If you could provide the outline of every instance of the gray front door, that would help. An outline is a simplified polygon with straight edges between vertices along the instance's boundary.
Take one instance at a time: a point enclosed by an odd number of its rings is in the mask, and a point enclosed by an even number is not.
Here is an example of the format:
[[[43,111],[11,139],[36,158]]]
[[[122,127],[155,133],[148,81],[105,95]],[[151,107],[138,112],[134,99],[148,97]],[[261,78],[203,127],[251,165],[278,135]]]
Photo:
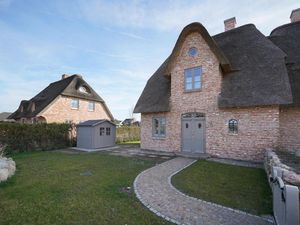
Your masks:
[[[190,113],[188,114],[184,114],[182,118],[182,151],[186,152],[197,153],[204,153],[205,141],[204,136],[205,136],[204,132],[205,126],[205,118],[202,114],[198,113]]]

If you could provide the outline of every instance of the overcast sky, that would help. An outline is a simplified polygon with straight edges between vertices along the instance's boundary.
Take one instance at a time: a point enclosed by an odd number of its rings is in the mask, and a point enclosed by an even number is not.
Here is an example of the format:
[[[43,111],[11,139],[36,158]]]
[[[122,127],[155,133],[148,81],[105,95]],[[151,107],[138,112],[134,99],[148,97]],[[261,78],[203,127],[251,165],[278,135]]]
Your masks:
[[[201,22],[212,35],[223,32],[223,20],[235,16],[237,20],[237,26],[252,23],[263,33],[267,36],[275,27],[289,22],[290,14],[292,10],[300,7],[300,0],[254,0],[236,1],[232,0],[210,1],[185,1],[173,0],[167,1],[157,0],[153,1],[75,0],[0,0],[0,111],[15,111],[22,99],[30,99],[50,83],[60,79],[61,74],[81,74],[86,81],[95,89],[106,102],[116,119],[122,119],[126,118],[138,99],[148,79],[170,53],[182,28],[189,23],[196,21]]]

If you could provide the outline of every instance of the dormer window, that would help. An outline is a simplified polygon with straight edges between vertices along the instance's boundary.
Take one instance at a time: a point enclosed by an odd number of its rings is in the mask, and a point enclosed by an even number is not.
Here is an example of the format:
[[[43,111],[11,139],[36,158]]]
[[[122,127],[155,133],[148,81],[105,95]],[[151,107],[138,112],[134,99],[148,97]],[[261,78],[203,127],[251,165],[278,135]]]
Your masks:
[[[78,90],[80,90],[78,91],[85,94],[89,94],[89,92],[87,88],[88,87],[82,86],[80,86]]]

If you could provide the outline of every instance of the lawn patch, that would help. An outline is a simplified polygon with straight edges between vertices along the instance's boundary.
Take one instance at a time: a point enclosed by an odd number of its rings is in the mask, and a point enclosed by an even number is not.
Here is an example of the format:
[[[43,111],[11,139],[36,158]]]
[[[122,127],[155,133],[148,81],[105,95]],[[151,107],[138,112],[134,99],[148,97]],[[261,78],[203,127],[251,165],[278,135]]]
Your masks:
[[[22,153],[13,156],[17,164],[17,171],[14,177],[5,182],[0,184],[0,224],[18,224],[22,225],[31,224],[41,224],[45,225],[49,224],[83,224],[87,225],[92,224],[134,224],[138,225],[143,224],[168,224],[167,222],[157,217],[143,206],[134,195],[119,191],[126,187],[131,187],[136,176],[145,169],[155,165],[157,161],[152,159],[131,158],[92,153],[90,154],[66,154],[55,152],[37,152],[35,153]]]
[[[267,182],[267,178],[264,169],[228,165],[204,160],[199,160],[191,166],[177,174],[172,178],[172,182],[176,188],[189,195],[198,198],[211,202],[237,209],[239,209],[250,213],[259,215],[272,213],[272,196],[271,191]]]

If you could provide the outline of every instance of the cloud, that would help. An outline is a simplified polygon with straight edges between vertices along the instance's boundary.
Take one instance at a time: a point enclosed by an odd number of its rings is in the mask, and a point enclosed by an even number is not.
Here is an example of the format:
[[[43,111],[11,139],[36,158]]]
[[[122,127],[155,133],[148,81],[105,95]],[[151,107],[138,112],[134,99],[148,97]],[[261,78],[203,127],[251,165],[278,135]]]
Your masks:
[[[177,0],[159,1],[121,1],[81,0],[78,5],[81,10],[81,16],[89,21],[96,23],[103,23],[121,27],[152,29],[156,29],[164,31],[169,30],[179,30],[189,23],[196,21],[203,23],[207,27],[210,32],[214,33],[223,31],[223,20],[236,15],[239,24],[248,23],[255,23],[263,29],[263,32],[267,32],[275,26],[282,24],[282,20],[288,22],[290,10],[300,7],[298,0],[291,0],[288,5],[276,0],[264,0],[253,2],[252,0],[238,1],[233,2],[229,0],[218,1],[217,5],[208,0],[200,1],[181,1]],[[272,28],[267,29],[271,24]]]

